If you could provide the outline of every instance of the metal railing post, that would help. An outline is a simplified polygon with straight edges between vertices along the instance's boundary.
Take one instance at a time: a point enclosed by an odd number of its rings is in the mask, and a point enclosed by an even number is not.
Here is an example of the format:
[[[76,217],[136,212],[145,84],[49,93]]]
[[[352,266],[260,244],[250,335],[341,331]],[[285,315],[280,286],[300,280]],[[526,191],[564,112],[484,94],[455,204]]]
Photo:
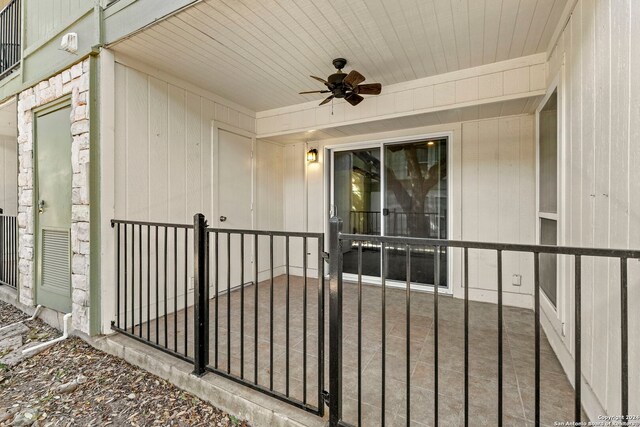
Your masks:
[[[330,245],[329,256],[329,272],[330,276],[329,303],[330,318],[329,325],[329,425],[333,427],[338,426],[341,417],[342,365],[342,245],[339,239],[339,234],[342,228],[342,220],[337,217],[332,217],[329,222],[329,241]]]
[[[194,299],[195,303],[194,312],[194,375],[201,376],[206,372],[206,368],[209,362],[209,317],[208,308],[209,292],[208,263],[209,241],[207,233],[207,223],[203,214],[196,214],[194,217],[194,277],[195,281],[194,292]]]

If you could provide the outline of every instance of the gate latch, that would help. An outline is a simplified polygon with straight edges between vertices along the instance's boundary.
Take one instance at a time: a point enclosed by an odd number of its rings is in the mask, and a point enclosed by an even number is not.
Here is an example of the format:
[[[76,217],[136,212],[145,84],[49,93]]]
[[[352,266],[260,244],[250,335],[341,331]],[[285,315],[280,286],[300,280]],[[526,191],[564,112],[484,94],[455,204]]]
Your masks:
[[[327,406],[329,406],[330,400],[330,396],[328,391],[327,390],[323,390],[322,393],[322,398],[324,402],[325,402]]]

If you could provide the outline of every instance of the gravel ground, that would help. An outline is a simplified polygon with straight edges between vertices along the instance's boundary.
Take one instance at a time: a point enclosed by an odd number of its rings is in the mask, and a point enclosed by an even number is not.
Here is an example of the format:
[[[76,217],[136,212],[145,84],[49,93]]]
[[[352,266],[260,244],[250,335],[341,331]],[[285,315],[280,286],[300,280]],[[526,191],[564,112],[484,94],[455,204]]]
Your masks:
[[[209,404],[161,379],[127,363],[120,359],[97,350],[78,338],[72,338],[59,343],[11,368],[0,366],[0,426],[108,426],[247,426],[246,422],[224,413]],[[37,320],[27,324],[31,341],[54,338],[59,332]],[[21,312],[7,304],[0,302],[0,326],[28,317]]]

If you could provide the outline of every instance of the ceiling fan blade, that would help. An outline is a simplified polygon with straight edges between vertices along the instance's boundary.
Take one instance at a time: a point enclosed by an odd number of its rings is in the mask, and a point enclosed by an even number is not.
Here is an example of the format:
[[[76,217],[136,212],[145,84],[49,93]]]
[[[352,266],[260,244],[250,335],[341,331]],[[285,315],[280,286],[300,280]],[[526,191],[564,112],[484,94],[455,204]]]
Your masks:
[[[352,88],[354,88],[360,84],[361,83],[365,81],[365,77],[361,74],[355,70],[353,70],[344,78],[343,83],[346,84]]]
[[[362,95],[378,95],[381,93],[382,85],[379,83],[373,83],[369,84],[363,84],[359,85],[355,88],[354,89],[354,93],[356,93]]]
[[[334,97],[334,95],[331,95],[328,97],[319,104],[321,106],[331,101]]]
[[[315,76],[310,76],[310,77],[323,83],[328,86],[329,86],[329,84],[325,79]]]
[[[355,106],[359,104],[364,98],[361,96],[357,94],[352,92],[352,93],[346,96],[345,99],[348,102],[353,106]]]
[[[314,91],[306,91],[298,93],[300,94],[304,94],[321,93],[328,93],[331,91],[327,90],[316,90]]]

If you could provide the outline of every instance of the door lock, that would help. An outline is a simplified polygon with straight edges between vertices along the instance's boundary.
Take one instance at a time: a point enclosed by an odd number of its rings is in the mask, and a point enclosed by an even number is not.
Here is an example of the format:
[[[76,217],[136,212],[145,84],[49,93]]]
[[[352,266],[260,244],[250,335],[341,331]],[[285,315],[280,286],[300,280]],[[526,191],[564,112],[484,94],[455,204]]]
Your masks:
[[[222,222],[225,222],[227,219],[227,217],[225,216],[220,216],[219,220]]]
[[[44,200],[40,200],[38,204],[38,209],[39,213],[43,213],[44,211],[45,206],[45,202]]]

